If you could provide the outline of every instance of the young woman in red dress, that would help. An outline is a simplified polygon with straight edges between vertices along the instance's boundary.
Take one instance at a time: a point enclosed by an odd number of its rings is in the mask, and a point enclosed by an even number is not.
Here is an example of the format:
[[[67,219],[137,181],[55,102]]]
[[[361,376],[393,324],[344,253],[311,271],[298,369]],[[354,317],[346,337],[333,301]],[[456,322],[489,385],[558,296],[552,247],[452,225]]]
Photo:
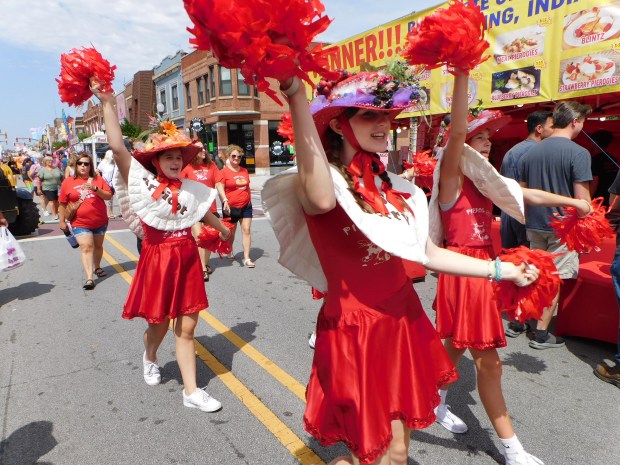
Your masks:
[[[438,184],[434,187],[430,208],[439,210],[442,225],[431,224],[433,232],[443,228],[444,238],[447,249],[483,260],[490,260],[495,255],[491,238],[491,229],[493,201],[501,202],[500,198],[487,198],[476,188],[477,173],[489,173],[490,165],[487,160],[491,147],[490,136],[511,120],[499,111],[483,111],[476,118],[468,117],[468,74],[462,72],[455,75],[448,142],[441,152]],[[539,465],[544,463],[525,451],[514,432],[501,388],[502,365],[496,348],[507,346],[501,315],[497,308],[490,280],[474,279],[440,273],[438,282],[436,304],[436,326],[453,363],[456,367],[465,350],[469,350],[476,366],[478,391],[482,402],[503,447],[501,451],[506,458],[507,465]],[[481,185],[493,196],[492,182],[512,185],[515,198],[522,197],[520,211],[524,202],[531,205],[573,206],[584,216],[591,210],[588,202],[532,189],[521,189],[511,180],[506,180],[493,170]],[[447,385],[440,389],[441,403],[437,410],[437,422],[453,433],[463,433],[467,431],[465,423],[448,409],[446,402]],[[471,179],[464,174],[463,167],[471,163],[488,164],[488,169],[469,169]]]
[[[479,277],[487,277],[488,263],[436,247],[428,239],[428,214],[426,197],[422,191],[399,177],[387,174],[376,153],[386,151],[391,121],[402,110],[416,103],[419,94],[416,87],[398,81],[391,76],[375,73],[361,73],[320,87],[321,94],[308,107],[305,88],[297,77],[280,85],[289,101],[296,140],[297,171],[276,176],[267,182],[262,192],[264,204],[280,243],[280,262],[326,295],[317,323],[315,354],[307,392],[307,405],[304,417],[305,429],[325,445],[343,441],[353,455],[335,459],[331,464],[354,464],[405,465],[407,461],[410,430],[427,427],[435,421],[434,409],[440,402],[437,388],[456,379],[454,369],[403,268],[403,258],[421,263],[433,270]],[[502,277],[526,286],[538,278],[537,269],[501,263]]]
[[[181,172],[180,178],[188,179],[200,182],[213,190],[220,178],[220,171],[207,152],[201,142],[197,141],[195,143],[200,151],[192,161]],[[209,275],[213,272],[209,265],[211,251],[207,249],[199,247],[199,251],[203,272],[203,277],[204,281],[209,281]],[[192,232],[195,238],[199,235],[202,230],[202,222],[198,222],[192,228]],[[217,207],[215,199],[211,205],[210,210],[215,216],[220,216],[217,212]]]
[[[100,84],[91,79],[91,90],[101,100],[109,145],[113,152],[119,172],[116,188],[123,218],[143,242],[140,259],[132,281],[122,315],[125,319],[142,318],[147,319],[148,327],[144,334],[143,372],[145,383],[157,386],[161,381],[160,369],[157,363],[157,351],[168,331],[170,320],[174,321],[176,357],[184,385],[182,396],[184,406],[210,412],[220,409],[222,404],[197,386],[194,334],[199,312],[207,308],[208,304],[197,245],[191,234],[191,227],[200,220],[220,231],[223,240],[228,239],[229,231],[209,210],[217,192],[195,181],[179,179],[182,170],[200,151],[182,130],[178,130],[173,122],[163,121],[145,143],[134,144],[133,156],[125,147],[115,108],[114,94],[100,91]]]

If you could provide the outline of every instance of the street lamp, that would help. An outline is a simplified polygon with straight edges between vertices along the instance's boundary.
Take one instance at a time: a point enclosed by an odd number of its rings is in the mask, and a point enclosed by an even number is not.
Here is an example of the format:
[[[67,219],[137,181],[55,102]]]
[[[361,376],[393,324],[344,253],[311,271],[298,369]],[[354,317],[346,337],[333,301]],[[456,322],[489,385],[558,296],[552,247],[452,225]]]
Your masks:
[[[161,102],[157,104],[156,108],[158,113],[160,117],[161,118],[165,110],[165,106]]]

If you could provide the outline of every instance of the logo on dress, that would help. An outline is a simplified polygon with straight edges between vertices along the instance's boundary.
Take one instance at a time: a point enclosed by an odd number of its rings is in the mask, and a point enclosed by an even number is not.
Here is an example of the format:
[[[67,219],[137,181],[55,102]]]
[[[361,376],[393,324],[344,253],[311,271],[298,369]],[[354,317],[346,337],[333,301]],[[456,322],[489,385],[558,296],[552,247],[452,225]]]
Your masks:
[[[485,241],[489,239],[489,236],[486,231],[484,225],[484,223],[473,223],[473,228],[474,228],[472,236],[472,240],[473,239],[481,241]]]
[[[362,257],[362,266],[379,265],[391,259],[391,255],[385,251],[375,244],[369,241],[360,240],[358,242],[358,246],[363,249],[366,249],[366,256]]]

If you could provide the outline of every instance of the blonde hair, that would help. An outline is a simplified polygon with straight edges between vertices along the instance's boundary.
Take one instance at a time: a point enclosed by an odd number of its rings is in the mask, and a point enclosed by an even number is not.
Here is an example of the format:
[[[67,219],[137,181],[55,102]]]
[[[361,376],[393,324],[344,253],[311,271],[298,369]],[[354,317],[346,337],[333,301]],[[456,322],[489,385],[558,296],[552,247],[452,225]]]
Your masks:
[[[228,145],[225,151],[225,157],[227,161],[233,151],[238,151],[241,156],[245,155],[244,154],[244,151],[240,146],[234,144]]]
[[[44,167],[47,163],[51,163],[53,162],[53,158],[50,156],[44,156],[43,161],[43,165]]]

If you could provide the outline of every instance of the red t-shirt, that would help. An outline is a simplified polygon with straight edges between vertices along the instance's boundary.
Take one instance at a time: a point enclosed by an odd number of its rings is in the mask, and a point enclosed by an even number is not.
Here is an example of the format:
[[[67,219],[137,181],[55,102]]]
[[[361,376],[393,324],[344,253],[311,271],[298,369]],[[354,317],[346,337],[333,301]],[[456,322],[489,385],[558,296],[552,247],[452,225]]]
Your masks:
[[[210,188],[215,188],[215,183],[220,181],[220,172],[215,163],[211,163],[211,165],[202,164],[195,166],[190,163],[181,171],[180,178],[184,178],[200,182]],[[209,210],[216,213],[217,209],[216,203],[214,200]]]
[[[76,211],[76,215],[71,223],[72,227],[79,227],[91,229],[96,229],[108,224],[108,218],[106,206],[104,200],[94,192],[89,190],[85,190],[83,202]],[[78,201],[82,194],[82,185],[86,184],[89,180],[79,178],[75,179],[71,177],[65,179],[61,186],[59,197],[59,202],[65,204]],[[106,181],[100,176],[98,176],[92,180],[92,184],[102,190],[108,192],[112,192]]]
[[[237,173],[226,166],[220,171],[221,175],[221,181],[224,185],[226,195],[230,207],[240,208],[243,207],[251,202],[250,180],[248,170],[242,167]]]

